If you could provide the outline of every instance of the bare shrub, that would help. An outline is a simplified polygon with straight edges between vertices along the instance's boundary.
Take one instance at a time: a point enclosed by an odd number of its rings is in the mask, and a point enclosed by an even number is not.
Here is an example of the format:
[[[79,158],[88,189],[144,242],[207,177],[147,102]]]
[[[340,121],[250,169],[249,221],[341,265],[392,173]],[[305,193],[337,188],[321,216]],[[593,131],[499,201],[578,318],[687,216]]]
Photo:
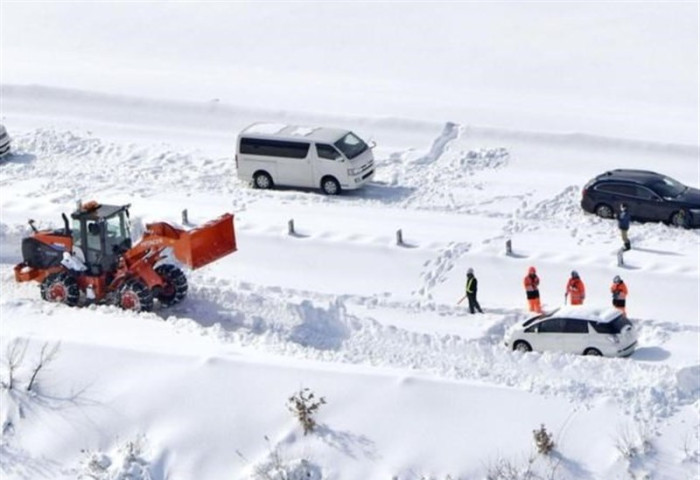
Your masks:
[[[683,440],[682,449],[684,454],[683,459],[684,462],[696,463],[700,464],[700,424],[692,430],[692,433],[686,434]]]
[[[644,424],[640,424],[632,427],[628,426],[623,426],[619,428],[617,436],[615,440],[615,447],[623,458],[630,460],[634,458],[648,454],[653,452],[652,435],[648,428]]]
[[[313,392],[308,388],[302,388],[294,395],[289,398],[287,404],[288,409],[299,421],[303,427],[304,435],[313,432],[317,424],[314,418],[314,416],[320,406],[326,403],[325,398],[321,397],[316,400]]]
[[[323,476],[321,468],[304,458],[290,460],[283,458],[279,444],[274,446],[266,435],[264,438],[268,446],[268,455],[266,459],[251,467],[253,472],[252,478],[263,480],[322,480]],[[239,457],[247,463],[251,463],[238,449],[236,452]]]
[[[538,431],[534,429],[533,434],[538,453],[545,455],[548,455],[554,448],[554,442],[551,434],[547,432],[543,423]]]
[[[3,359],[6,369],[6,376],[7,378],[0,381],[0,388],[7,390],[13,390],[16,385],[16,373],[23,363],[25,354],[26,354],[28,342],[26,340],[14,339],[7,346]]]
[[[27,391],[31,391],[35,384],[39,372],[55,359],[60,347],[60,343],[57,343],[50,347],[48,343],[45,343],[41,349],[39,358],[34,368],[26,389]]]

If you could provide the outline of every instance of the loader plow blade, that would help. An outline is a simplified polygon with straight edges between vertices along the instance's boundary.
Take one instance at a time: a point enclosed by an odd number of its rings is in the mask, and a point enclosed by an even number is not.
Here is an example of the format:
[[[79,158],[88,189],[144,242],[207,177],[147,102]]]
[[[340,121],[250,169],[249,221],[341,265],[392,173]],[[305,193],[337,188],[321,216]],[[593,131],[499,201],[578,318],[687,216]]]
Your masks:
[[[189,231],[182,231],[173,245],[173,252],[176,258],[193,269],[202,267],[236,251],[236,242],[232,214],[227,213],[217,219]]]

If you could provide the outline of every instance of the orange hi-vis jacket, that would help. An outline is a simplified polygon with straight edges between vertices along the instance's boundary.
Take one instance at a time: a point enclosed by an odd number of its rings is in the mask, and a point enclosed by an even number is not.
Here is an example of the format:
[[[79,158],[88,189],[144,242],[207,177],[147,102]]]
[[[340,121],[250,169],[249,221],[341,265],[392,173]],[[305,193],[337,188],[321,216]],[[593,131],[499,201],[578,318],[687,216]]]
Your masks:
[[[583,282],[580,278],[575,278],[571,277],[568,282],[566,289],[566,293],[569,298],[572,305],[581,305],[585,297],[585,286]]]
[[[539,277],[536,275],[529,274],[524,278],[523,282],[526,293],[528,299],[535,298],[539,298],[539,293],[538,289],[539,285]]]
[[[611,287],[612,298],[612,302],[614,306],[619,307],[625,307],[626,302],[626,298],[628,294],[628,290],[623,281],[619,283],[613,283]]]

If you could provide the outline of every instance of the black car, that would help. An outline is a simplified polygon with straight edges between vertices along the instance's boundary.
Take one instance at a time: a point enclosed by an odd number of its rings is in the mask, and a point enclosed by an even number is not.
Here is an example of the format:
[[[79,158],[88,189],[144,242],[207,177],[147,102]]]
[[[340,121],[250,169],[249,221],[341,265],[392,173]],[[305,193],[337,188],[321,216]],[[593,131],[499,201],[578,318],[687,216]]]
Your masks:
[[[655,172],[639,170],[617,169],[599,175],[585,185],[582,194],[581,207],[586,211],[604,218],[613,218],[618,211],[620,204],[626,204],[631,217],[639,221],[659,221],[685,227],[700,227],[700,190],[688,187],[669,177]]]

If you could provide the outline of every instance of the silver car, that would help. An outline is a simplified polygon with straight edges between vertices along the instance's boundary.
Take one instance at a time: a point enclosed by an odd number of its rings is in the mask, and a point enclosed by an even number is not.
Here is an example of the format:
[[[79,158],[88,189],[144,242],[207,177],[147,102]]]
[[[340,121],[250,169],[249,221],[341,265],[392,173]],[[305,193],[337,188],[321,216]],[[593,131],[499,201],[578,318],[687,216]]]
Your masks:
[[[534,350],[539,351],[557,351],[587,355],[606,356],[630,356],[637,346],[637,331],[627,317],[619,310],[612,308],[596,308],[585,306],[566,306],[549,313],[538,315],[513,326],[506,331],[505,345],[514,350],[526,352]]]

